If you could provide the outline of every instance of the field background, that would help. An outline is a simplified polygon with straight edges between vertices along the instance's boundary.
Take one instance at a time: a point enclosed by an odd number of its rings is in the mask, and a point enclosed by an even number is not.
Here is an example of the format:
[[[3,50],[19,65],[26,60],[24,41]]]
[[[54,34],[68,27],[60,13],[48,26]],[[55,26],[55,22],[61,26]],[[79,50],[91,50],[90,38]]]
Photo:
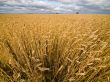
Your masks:
[[[110,15],[105,14],[99,15],[101,14],[0,14],[0,82],[54,82],[110,82]]]

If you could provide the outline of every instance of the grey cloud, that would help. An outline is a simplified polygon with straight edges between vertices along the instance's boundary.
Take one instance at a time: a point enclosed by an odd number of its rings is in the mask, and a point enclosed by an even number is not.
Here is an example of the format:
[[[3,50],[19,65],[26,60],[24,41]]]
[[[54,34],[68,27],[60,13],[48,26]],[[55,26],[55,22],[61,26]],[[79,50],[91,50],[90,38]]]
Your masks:
[[[64,5],[62,7],[65,9],[69,9],[73,11],[73,12],[77,12],[78,11],[81,13],[110,13],[110,2],[107,1],[109,0],[96,0],[98,1],[94,0],[56,0],[62,3]]]
[[[17,13],[15,12],[20,13],[57,13],[55,12],[60,13],[74,13],[78,11],[81,13],[109,13],[110,15],[110,2],[107,1],[109,0],[96,0],[98,1],[94,0],[46,0],[48,1],[41,0],[37,1],[37,0],[36,1],[32,0],[0,0],[0,12],[3,12],[8,13],[6,12],[10,13],[8,12],[13,13]],[[55,2],[56,4],[53,3]]]
[[[44,13],[52,9],[54,7],[50,4],[48,4],[44,2],[39,1],[41,2],[32,2],[32,0],[28,0],[29,1],[25,3],[23,2],[26,1],[27,1],[27,0],[21,1],[23,0],[13,0],[12,4],[10,1],[4,1],[6,0],[2,1],[0,0],[0,12],[6,12],[6,13],[10,11],[10,13],[14,13],[13,12],[16,11],[15,14],[17,11],[17,13],[21,12],[19,13],[26,13],[24,12],[31,13],[38,13],[43,12],[41,13],[45,12]]]

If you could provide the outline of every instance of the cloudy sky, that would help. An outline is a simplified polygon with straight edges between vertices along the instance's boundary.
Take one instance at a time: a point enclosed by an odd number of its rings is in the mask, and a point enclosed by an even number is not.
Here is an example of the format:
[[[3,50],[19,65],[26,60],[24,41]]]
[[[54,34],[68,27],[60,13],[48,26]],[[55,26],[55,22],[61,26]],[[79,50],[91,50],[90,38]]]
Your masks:
[[[110,14],[110,0],[0,0],[0,13],[73,13],[77,12],[84,13],[103,13],[101,14],[105,13]]]

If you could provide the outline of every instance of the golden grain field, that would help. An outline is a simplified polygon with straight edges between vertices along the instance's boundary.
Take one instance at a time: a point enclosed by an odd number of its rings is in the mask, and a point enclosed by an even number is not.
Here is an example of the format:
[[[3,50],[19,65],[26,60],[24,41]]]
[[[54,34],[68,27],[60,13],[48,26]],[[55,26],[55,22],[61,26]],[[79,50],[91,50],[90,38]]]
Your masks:
[[[0,14],[0,82],[110,82],[110,15],[104,14],[103,15],[99,14]]]

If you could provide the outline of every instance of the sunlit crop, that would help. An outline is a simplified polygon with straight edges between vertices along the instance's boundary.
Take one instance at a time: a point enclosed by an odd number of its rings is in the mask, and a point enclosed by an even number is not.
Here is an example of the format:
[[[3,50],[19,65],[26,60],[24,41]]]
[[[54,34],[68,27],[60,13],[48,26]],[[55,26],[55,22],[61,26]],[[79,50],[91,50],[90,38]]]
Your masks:
[[[0,82],[110,82],[110,15],[101,15],[95,14],[93,15],[87,14],[86,15],[80,14],[30,14],[0,14]]]

